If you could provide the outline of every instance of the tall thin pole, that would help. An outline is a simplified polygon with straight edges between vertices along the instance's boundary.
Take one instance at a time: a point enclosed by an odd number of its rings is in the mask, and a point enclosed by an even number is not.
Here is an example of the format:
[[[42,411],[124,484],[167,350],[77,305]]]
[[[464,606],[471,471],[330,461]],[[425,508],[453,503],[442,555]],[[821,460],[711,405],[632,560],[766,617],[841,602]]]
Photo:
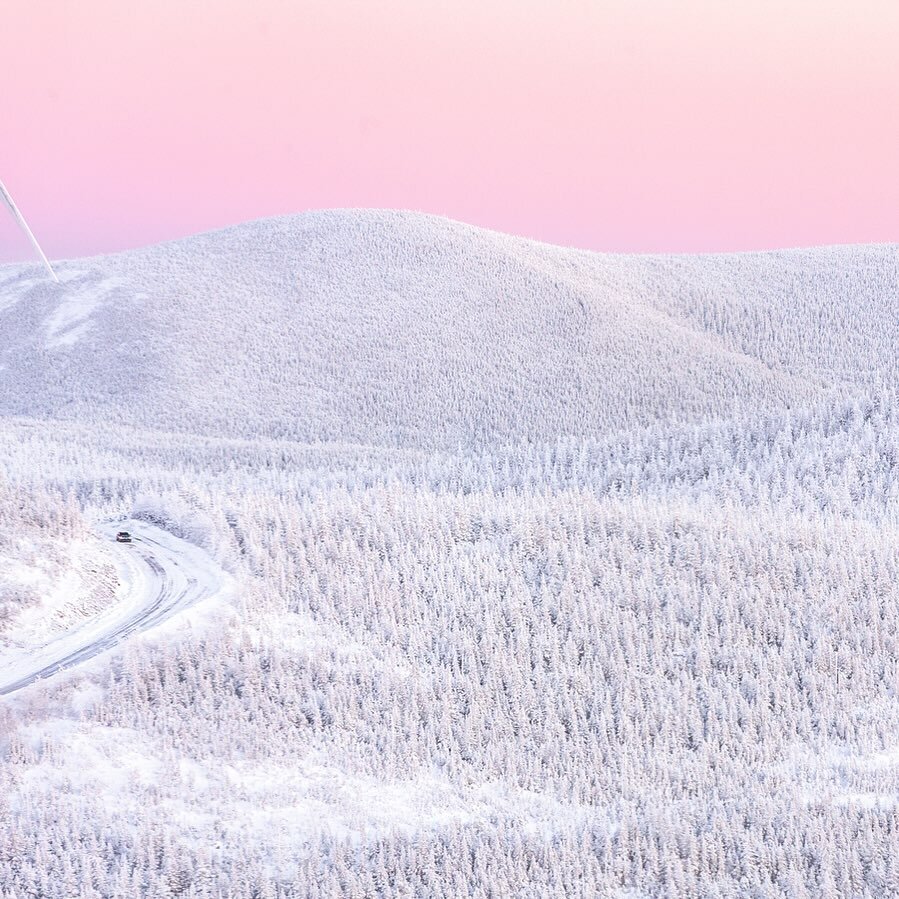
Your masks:
[[[0,197],[3,201],[20,227],[29,238],[34,248],[39,255],[51,276],[55,282],[59,283],[59,280],[50,263],[37,241],[28,225],[15,203],[10,194],[0,180]]]

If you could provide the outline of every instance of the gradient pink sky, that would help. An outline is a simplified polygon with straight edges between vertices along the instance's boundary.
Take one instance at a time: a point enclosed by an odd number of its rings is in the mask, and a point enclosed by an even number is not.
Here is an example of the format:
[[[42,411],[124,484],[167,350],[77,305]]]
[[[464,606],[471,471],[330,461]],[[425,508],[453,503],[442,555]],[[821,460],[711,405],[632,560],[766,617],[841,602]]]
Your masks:
[[[52,258],[137,246],[263,216],[323,207],[368,206],[418,209],[548,241],[600,250],[695,251],[899,240],[899,2],[892,0],[562,0],[248,0],[4,0],[0,99],[0,174]],[[0,215],[0,258],[27,257],[30,248]]]

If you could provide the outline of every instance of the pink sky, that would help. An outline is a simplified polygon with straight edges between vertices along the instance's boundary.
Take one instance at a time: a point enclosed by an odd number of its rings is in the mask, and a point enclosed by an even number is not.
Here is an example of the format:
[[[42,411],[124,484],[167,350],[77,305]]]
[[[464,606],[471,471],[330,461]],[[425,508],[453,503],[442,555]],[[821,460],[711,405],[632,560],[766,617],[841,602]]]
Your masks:
[[[419,209],[538,239],[601,250],[694,251],[899,240],[899,3],[892,0],[371,0],[156,0],[3,0],[0,173],[51,257],[73,256],[136,246],[258,217],[322,207],[369,206]],[[28,257],[28,246],[1,216],[0,258]]]

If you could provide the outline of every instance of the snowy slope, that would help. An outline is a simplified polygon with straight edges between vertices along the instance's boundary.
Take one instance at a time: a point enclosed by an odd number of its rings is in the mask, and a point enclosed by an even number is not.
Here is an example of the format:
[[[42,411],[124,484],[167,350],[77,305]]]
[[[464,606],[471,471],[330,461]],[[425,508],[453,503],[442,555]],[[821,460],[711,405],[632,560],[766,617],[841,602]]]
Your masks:
[[[226,616],[202,629],[165,627],[0,701],[0,895],[169,896],[510,896],[898,896],[899,650],[899,303],[897,247],[877,246],[723,256],[605,256],[550,247],[420,215],[345,211],[267,220],[117,256],[60,263],[61,288],[46,284],[35,265],[0,268],[0,610],[6,642],[65,599],[68,548],[84,545],[91,523],[135,519],[164,527],[173,565],[235,581]],[[147,609],[138,604],[98,612],[100,640]],[[66,617],[72,643],[98,645],[82,621]],[[33,585],[52,582],[63,587],[47,601]]]
[[[59,264],[62,286],[48,284],[34,265],[0,267],[0,413],[85,421],[100,419],[147,427],[206,434],[433,448],[600,434],[660,420],[689,421],[805,404],[873,382],[899,345],[899,252],[887,246],[706,257],[608,256],[551,247],[432,217],[400,212],[338,211],[265,220],[138,251]]]
[[[48,639],[32,640],[11,651],[7,649],[0,653],[0,696],[10,694],[64,670],[74,668],[116,646],[133,635],[158,628],[180,613],[204,601],[225,594],[231,585],[228,576],[199,548],[145,522],[126,520],[101,526],[98,530],[106,544],[95,547],[95,556],[110,555],[107,545],[119,529],[131,529],[134,542],[130,544],[111,544],[115,549],[113,560],[118,572],[118,597],[108,608]]]

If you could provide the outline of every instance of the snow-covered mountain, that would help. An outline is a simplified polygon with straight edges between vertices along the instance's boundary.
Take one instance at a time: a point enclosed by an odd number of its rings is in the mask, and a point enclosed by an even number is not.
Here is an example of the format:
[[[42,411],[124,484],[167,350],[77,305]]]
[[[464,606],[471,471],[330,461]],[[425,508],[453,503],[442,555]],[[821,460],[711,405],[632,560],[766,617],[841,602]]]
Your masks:
[[[58,288],[31,265],[0,267],[0,673],[8,671],[0,707],[0,896],[171,897],[726,897],[899,896],[897,773],[899,769],[899,357],[899,251],[894,245],[719,256],[609,256],[555,248],[416,214],[345,211],[266,220],[131,253],[60,263]],[[139,566],[109,537],[123,526],[135,532]],[[203,608],[181,609],[200,585]]]
[[[49,283],[35,265],[0,267],[0,413],[81,421],[104,419],[145,427],[216,435],[432,448],[595,436],[661,420],[690,421],[805,405],[876,381],[899,347],[899,316],[895,315],[899,253],[893,245],[723,256],[609,256],[551,247],[424,215],[394,212],[339,211],[264,220],[137,251],[58,264],[62,285]]]

